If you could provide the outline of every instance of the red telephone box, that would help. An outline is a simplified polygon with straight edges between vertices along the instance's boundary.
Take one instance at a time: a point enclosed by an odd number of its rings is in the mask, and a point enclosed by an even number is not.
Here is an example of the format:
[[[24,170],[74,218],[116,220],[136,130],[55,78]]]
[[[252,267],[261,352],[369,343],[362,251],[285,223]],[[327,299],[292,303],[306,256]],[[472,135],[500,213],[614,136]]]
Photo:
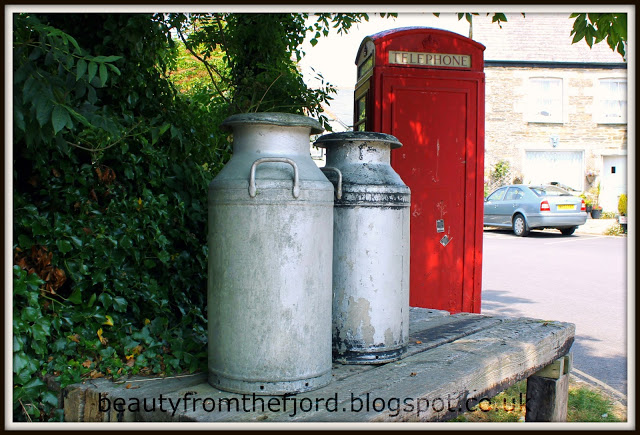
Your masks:
[[[358,71],[354,105],[354,129],[393,134],[404,146],[391,152],[391,165],[411,189],[410,305],[456,312],[480,312],[481,293],[484,171],[484,46],[457,33],[431,28],[402,28],[383,32],[365,38],[360,45],[356,60]]]

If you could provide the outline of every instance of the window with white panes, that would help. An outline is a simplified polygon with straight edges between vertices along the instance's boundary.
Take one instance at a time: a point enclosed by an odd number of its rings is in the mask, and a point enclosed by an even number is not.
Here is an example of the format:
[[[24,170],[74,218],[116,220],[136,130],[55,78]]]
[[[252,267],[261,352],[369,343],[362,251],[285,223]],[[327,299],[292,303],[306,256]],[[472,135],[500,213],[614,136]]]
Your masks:
[[[627,123],[627,83],[626,79],[612,78],[608,78],[599,80],[599,85],[596,111],[598,123]]]
[[[529,93],[529,122],[554,123],[563,123],[563,82],[561,78],[553,78],[537,77],[535,78],[530,78],[528,87]]]

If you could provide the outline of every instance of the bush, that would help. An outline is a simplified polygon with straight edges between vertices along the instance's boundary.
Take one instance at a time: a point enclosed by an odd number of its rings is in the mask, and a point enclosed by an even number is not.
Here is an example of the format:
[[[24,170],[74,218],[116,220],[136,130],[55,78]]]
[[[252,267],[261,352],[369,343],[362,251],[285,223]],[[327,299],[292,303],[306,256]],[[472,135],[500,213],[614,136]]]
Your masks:
[[[83,14],[45,15],[15,14],[14,19],[14,227],[14,305],[13,310],[14,420],[60,420],[56,396],[45,387],[45,374],[53,377],[64,386],[88,378],[150,373],[162,375],[203,369],[206,365],[207,185],[229,156],[226,135],[218,134],[217,126],[226,115],[224,110],[196,104],[177,93],[165,76],[172,54],[168,32],[149,14]]]
[[[622,214],[623,216],[627,214],[627,195],[625,194],[621,194],[619,198],[618,205],[618,210],[621,216]]]

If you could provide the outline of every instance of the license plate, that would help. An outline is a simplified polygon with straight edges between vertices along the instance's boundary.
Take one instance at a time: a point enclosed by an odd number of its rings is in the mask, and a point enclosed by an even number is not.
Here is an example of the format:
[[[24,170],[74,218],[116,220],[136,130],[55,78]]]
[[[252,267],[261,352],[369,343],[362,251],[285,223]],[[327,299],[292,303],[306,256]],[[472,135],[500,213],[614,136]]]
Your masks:
[[[575,206],[571,204],[561,204],[563,205],[558,205],[557,208],[559,210],[575,210]]]

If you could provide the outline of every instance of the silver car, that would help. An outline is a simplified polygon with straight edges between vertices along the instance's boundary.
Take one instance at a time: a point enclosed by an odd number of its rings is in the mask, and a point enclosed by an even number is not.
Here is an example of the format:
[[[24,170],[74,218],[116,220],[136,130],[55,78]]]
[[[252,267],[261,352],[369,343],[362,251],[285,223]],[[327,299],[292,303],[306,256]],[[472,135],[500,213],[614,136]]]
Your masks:
[[[484,226],[506,228],[512,228],[515,235],[520,236],[527,236],[532,229],[554,228],[560,230],[563,235],[572,235],[579,225],[583,225],[586,221],[587,217],[585,202],[579,197],[575,196],[563,189],[552,185],[510,185],[498,188],[485,199],[484,208]]]

